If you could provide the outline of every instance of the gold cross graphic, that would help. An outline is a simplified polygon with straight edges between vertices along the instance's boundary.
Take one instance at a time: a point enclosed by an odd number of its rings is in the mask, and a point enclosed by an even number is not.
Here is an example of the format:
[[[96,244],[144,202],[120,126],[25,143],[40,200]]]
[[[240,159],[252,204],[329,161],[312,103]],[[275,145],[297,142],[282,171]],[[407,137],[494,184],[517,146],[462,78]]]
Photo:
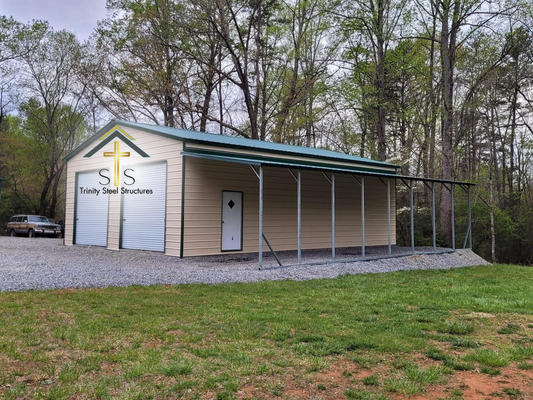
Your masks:
[[[114,141],[114,151],[112,152],[104,152],[104,157],[114,157],[114,186],[118,187],[119,185],[119,158],[122,157],[128,157],[130,156],[130,152],[119,152],[119,143],[118,141]]]

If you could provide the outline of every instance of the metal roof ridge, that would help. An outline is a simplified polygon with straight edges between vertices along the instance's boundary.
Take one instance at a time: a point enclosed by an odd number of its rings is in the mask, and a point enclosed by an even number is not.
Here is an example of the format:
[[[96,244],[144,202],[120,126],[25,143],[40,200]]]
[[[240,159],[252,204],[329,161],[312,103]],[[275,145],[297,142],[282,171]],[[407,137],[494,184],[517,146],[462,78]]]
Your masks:
[[[142,129],[148,129],[173,136],[183,139],[195,140],[213,143],[223,144],[223,141],[207,140],[201,136],[206,135],[214,138],[233,141],[238,143],[233,143],[229,142],[225,144],[266,150],[290,153],[303,154],[316,157],[326,157],[386,166],[393,168],[399,168],[399,166],[388,162],[380,161],[338,152],[333,150],[272,142],[256,140],[233,136],[217,134],[209,132],[201,132],[166,126],[127,121],[118,119],[112,120],[117,124],[121,124]],[[257,144],[265,144],[268,146],[257,146]],[[182,132],[181,136],[178,132]]]

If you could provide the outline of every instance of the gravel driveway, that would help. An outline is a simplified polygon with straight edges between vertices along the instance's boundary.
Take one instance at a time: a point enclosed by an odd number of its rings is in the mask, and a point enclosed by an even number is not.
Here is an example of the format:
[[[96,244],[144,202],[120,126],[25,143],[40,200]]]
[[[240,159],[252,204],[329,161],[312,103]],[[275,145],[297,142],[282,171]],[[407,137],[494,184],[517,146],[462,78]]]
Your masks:
[[[455,253],[436,255],[420,255],[380,260],[296,266],[258,271],[257,266],[257,257],[253,255],[237,255],[198,257],[181,259],[160,254],[135,251],[111,251],[97,247],[75,246],[64,246],[61,239],[10,237],[0,237],[0,291],[20,291],[32,289],[40,289],[117,286],[163,284],[246,282],[266,280],[306,280],[318,278],[330,278],[345,274],[370,273],[386,272],[399,270],[448,268],[487,264],[487,262],[469,250],[462,250]],[[328,256],[328,251],[304,251],[304,260],[308,261],[313,258],[325,260]],[[284,263],[294,263],[295,252],[286,252],[280,255]],[[267,253],[265,259],[265,265],[274,265],[276,261]]]

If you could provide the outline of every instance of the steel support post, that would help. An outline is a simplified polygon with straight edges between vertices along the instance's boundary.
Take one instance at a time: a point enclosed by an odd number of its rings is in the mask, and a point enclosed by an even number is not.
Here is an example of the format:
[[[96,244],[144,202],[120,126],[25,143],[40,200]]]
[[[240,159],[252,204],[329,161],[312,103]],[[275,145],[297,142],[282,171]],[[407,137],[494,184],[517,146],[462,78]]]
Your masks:
[[[435,184],[433,181],[431,186],[432,196],[432,225],[433,245],[433,251],[436,252],[436,221],[435,214],[436,216],[435,199]]]
[[[413,186],[413,182],[411,179],[409,187],[410,191],[410,220],[411,224],[410,228],[411,232],[411,243],[412,251],[413,255],[415,253],[414,232],[414,197]]]
[[[331,197],[332,211],[332,259],[335,260],[336,245],[335,241],[336,237],[336,225],[335,227],[336,219],[335,188],[335,177],[334,173],[332,173],[331,178],[331,193],[332,199]]]
[[[365,183],[364,176],[362,176],[361,179],[361,216],[362,238],[361,242],[362,246],[362,256],[364,259],[366,255],[365,252]]]
[[[392,255],[391,242],[391,199],[390,182],[390,178],[387,178],[387,207],[388,227],[388,255]]]
[[[469,248],[472,249],[472,226],[471,207],[471,193],[470,186],[468,186],[468,228]]]
[[[454,250],[456,249],[455,236],[455,221],[454,200],[454,184],[452,183],[450,184],[451,202],[451,221],[452,241],[452,249]]]
[[[259,254],[259,269],[263,268],[263,192],[264,188],[263,171],[263,166],[259,166],[259,246],[258,250]]]
[[[297,175],[297,228],[298,254],[297,256],[299,265],[301,262],[301,172],[302,171],[298,170]]]

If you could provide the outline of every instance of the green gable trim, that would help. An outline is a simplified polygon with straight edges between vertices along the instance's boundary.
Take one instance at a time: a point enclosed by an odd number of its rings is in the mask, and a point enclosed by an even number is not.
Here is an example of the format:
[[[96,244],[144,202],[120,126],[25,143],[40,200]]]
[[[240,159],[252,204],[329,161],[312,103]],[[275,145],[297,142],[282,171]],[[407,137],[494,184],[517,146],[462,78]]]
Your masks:
[[[115,131],[85,155],[84,156],[85,158],[89,158],[114,139],[117,138],[123,141],[123,143],[131,148],[144,158],[150,157],[150,156],[129,140],[119,131],[115,129]]]

